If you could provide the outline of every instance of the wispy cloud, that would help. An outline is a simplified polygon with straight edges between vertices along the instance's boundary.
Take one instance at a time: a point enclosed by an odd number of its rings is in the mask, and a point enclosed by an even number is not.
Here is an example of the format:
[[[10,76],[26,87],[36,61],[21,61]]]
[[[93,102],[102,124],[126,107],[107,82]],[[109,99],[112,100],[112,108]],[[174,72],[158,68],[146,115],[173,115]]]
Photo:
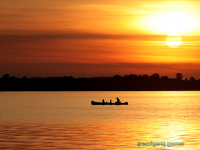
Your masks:
[[[6,73],[9,73],[11,77],[12,76],[21,77],[25,76],[30,77],[34,77],[38,76],[39,77],[62,76],[85,77],[113,76],[117,74],[118,74],[122,76],[131,74],[142,75],[146,74],[150,76],[151,75],[155,73],[157,73],[161,76],[167,76],[170,78],[176,78],[176,73],[180,72],[181,73],[183,74],[184,79],[187,78],[189,79],[192,76],[196,78],[200,77],[200,73],[195,70],[200,70],[199,64],[193,63],[159,63],[161,64],[153,63],[105,63],[100,64],[82,63],[8,63],[6,64],[1,64],[0,67],[0,76]]]
[[[54,31],[44,32],[46,31],[34,31],[36,32],[23,31],[17,32],[19,31],[2,31],[2,30],[0,31],[1,35],[0,36],[1,40],[12,40],[12,39],[16,40],[19,39],[17,40],[38,39],[111,39],[118,40],[116,39],[123,40],[127,40],[146,41],[153,40],[157,41],[166,36],[167,35],[162,35],[138,34],[112,34],[94,33],[88,33],[80,31],[81,32],[75,31],[63,31],[62,34],[59,30],[58,32]],[[11,33],[8,33],[9,32]]]

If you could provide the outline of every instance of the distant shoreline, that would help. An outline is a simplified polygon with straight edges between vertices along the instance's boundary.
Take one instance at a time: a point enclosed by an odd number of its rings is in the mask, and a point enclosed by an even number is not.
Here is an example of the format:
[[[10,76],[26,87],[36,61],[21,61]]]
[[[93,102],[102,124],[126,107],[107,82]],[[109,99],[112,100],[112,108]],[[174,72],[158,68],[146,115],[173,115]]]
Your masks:
[[[33,78],[25,78],[27,77],[19,78],[11,77],[7,74],[4,75],[3,78],[0,78],[0,92],[7,91],[14,91],[18,92],[23,91],[200,91],[200,80],[196,80],[192,76],[189,81],[186,77],[185,81],[181,79],[183,78],[181,73],[177,73],[177,78],[169,78],[166,76],[159,77],[159,74],[156,73],[150,76],[146,75],[140,76],[131,74],[131,75],[122,76],[116,75],[112,77],[104,77],[82,78],[74,78],[70,76],[68,77],[55,77],[39,78],[41,77]]]

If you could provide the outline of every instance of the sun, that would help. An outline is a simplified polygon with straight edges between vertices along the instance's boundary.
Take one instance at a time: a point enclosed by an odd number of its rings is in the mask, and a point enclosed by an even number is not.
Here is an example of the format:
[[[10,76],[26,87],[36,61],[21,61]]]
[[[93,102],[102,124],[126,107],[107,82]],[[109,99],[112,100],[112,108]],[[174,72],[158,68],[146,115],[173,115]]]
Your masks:
[[[180,46],[182,42],[182,37],[177,33],[172,33],[168,34],[168,36],[166,38],[166,44],[171,48],[176,48]]]

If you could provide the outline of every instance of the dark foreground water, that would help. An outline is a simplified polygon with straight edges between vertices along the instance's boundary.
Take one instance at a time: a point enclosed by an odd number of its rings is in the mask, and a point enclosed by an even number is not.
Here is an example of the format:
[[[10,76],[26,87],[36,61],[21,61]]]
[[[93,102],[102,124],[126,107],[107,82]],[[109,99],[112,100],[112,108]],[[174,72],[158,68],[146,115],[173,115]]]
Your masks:
[[[175,91],[171,92],[0,92],[0,149],[39,149],[43,150],[56,149],[101,149],[108,150],[113,149],[118,150],[127,149],[152,149],[161,150],[166,149],[196,150],[200,149],[200,92],[178,92]],[[90,101],[102,101],[103,97],[107,101],[116,101],[115,97],[119,97],[123,102],[128,101],[130,105],[120,106],[92,106]]]

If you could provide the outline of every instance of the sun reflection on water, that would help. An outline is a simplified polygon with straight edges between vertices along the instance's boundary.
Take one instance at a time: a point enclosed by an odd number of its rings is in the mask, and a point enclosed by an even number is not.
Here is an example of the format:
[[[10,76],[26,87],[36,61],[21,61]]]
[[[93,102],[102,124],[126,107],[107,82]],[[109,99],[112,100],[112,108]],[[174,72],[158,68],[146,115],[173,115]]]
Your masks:
[[[10,109],[8,99],[1,103],[4,108],[2,112],[0,128],[0,149],[84,149],[102,149],[100,150],[111,149],[120,150],[125,149],[129,150],[138,149],[146,150],[161,149],[178,149],[182,150],[191,149],[200,149],[200,130],[199,126],[200,110],[199,100],[200,96],[200,92],[122,92],[98,93],[99,92],[93,93],[92,92],[87,95],[79,93],[80,97],[77,97],[77,93],[73,93],[75,98],[71,99],[69,103],[66,103],[65,96],[60,100],[56,94],[56,98],[48,99],[40,103],[39,99],[34,101],[25,99],[20,101],[21,103],[16,106],[12,106],[16,109]],[[95,106],[91,106],[89,98],[92,94],[97,99],[107,94],[107,98],[116,94],[124,100],[122,101],[128,101],[130,105],[124,106]],[[165,146],[136,146],[137,142],[184,142],[184,146],[175,146],[171,147]],[[69,93],[58,93],[58,95],[69,95]],[[30,109],[29,105],[33,107],[35,109]],[[5,119],[9,116],[12,119]],[[27,113],[21,113],[22,110]],[[83,98],[79,100],[81,96]]]

